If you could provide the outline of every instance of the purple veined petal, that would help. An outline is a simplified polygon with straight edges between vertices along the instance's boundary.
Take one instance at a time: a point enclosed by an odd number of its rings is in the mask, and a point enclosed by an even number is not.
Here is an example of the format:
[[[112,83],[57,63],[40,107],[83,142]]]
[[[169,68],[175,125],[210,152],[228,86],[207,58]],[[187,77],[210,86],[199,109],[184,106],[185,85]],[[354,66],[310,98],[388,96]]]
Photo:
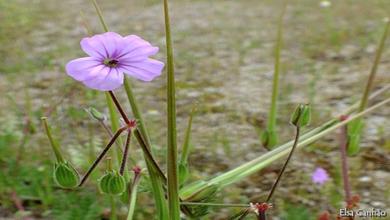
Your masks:
[[[150,81],[161,74],[161,72],[164,67],[164,63],[157,60],[151,59],[147,59],[142,61],[128,64],[121,64],[119,68],[124,73],[137,79],[144,81]]]
[[[86,86],[96,90],[105,91],[114,90],[120,87],[123,83],[124,77],[123,73],[119,72],[116,68],[110,68],[105,66],[102,68],[98,68],[94,69],[94,71],[99,74],[95,74],[95,77],[84,81],[83,82]]]
[[[82,57],[84,58],[80,58],[73,60],[72,60],[66,64],[66,71],[68,75],[75,79],[79,81],[83,81],[88,79],[95,76],[93,75],[95,74],[92,70],[97,67],[102,66],[103,68],[104,64],[103,63],[95,58],[91,57]]]
[[[145,50],[149,48],[153,48],[154,49],[149,49],[149,52],[146,56],[145,54],[145,58],[148,56],[155,55],[158,51],[158,47],[157,49],[150,44],[150,43],[135,35],[125,36],[123,42],[124,46],[120,53],[119,53],[117,57],[118,59],[129,54],[131,54],[134,52],[136,52],[141,49],[141,50]]]
[[[122,55],[119,59],[118,57],[119,62],[124,63],[129,63],[141,61],[146,59],[150,56],[152,56],[158,53],[159,49],[158,47],[148,46],[142,46],[144,47],[139,47],[135,49],[129,53],[125,55]]]
[[[87,37],[82,39],[80,43],[82,50],[92,57],[96,57],[101,59],[110,58],[117,56],[118,50],[118,48],[123,47],[121,44],[123,41],[123,37],[116,33],[112,32],[106,32],[106,33],[95,35],[91,37]]]
[[[107,32],[101,35],[102,38],[102,41],[104,44],[109,56],[109,58],[114,58],[119,55],[120,50],[121,51],[125,44],[124,43],[124,38],[120,35],[114,32]]]
[[[104,47],[104,45],[97,41],[98,40],[94,37],[85,37],[87,38],[83,38],[80,42],[80,45],[83,51],[89,55],[89,56],[97,58],[104,60],[106,57],[106,51]]]

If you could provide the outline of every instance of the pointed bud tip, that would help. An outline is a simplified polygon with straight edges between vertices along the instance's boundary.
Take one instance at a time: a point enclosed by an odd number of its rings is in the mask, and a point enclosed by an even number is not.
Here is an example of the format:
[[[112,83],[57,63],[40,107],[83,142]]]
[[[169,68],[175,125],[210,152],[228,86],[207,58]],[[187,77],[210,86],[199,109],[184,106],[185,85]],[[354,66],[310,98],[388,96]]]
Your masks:
[[[311,108],[309,104],[299,104],[292,115],[291,118],[290,123],[298,127],[303,127],[309,125],[311,118]]]
[[[106,116],[102,113],[100,112],[96,109],[92,107],[91,107],[86,110],[86,111],[90,113],[91,116],[95,119],[99,121],[104,121],[106,120]]]

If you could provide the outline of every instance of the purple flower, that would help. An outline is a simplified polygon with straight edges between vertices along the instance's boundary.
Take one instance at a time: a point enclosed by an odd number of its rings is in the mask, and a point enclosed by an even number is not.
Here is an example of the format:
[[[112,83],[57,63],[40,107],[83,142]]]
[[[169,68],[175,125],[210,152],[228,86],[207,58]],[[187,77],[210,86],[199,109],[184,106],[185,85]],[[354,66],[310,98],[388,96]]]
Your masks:
[[[315,183],[321,185],[322,185],[329,180],[329,178],[328,174],[326,170],[320,167],[318,167],[312,174],[311,178],[312,178],[313,183]]]
[[[126,74],[142,81],[150,81],[161,74],[164,63],[148,57],[157,54],[159,47],[153,47],[150,43],[135,35],[130,35],[125,37],[113,32],[107,32],[105,33],[96,35],[82,39],[80,43],[82,50],[90,56],[88,57],[79,58],[69,62],[66,66],[66,73],[76,80],[80,81],[88,87],[103,91],[113,90],[119,87],[123,84],[124,74]]]

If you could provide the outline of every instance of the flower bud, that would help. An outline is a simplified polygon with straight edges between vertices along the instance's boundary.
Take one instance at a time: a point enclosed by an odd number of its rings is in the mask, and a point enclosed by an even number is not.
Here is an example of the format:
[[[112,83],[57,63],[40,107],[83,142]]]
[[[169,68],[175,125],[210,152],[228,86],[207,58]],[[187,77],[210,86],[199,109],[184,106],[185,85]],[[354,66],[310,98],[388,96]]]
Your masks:
[[[99,121],[103,121],[106,120],[106,116],[102,113],[100,112],[96,109],[92,107],[91,106],[88,110],[88,111],[91,115],[94,118]]]
[[[108,171],[99,181],[99,186],[102,193],[113,195],[119,195],[123,193],[126,189],[126,182],[125,178],[116,171]]]
[[[299,104],[292,115],[291,120],[290,122],[294,125],[298,127],[302,127],[306,126],[310,123],[311,117],[311,112],[310,105],[306,104]]]
[[[56,183],[63,188],[74,188],[78,185],[79,181],[79,175],[75,169],[67,162],[60,162],[55,164],[54,173],[54,178]]]

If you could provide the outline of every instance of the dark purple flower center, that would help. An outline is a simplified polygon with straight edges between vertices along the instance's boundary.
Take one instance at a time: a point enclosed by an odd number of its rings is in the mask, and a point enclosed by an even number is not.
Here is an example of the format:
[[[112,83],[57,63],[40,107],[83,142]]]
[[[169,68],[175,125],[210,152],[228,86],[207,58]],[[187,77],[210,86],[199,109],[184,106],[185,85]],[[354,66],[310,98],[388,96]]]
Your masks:
[[[118,65],[119,61],[114,59],[106,59],[105,61],[104,59],[104,64],[109,67],[116,67]]]

